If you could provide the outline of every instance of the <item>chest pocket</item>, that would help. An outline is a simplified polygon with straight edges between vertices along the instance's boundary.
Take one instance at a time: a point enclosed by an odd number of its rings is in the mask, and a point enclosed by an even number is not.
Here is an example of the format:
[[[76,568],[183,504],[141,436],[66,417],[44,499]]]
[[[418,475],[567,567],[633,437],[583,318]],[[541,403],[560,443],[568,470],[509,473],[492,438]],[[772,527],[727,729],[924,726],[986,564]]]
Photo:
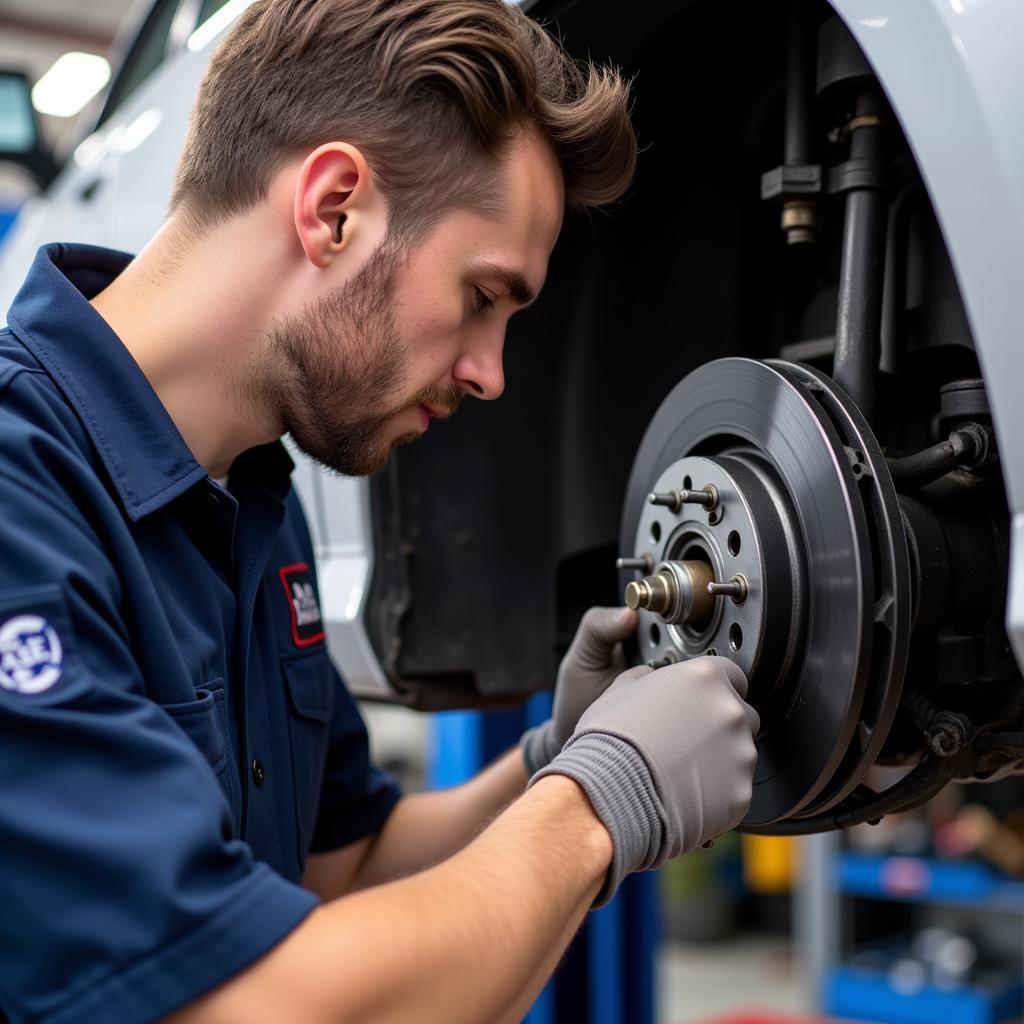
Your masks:
[[[231,748],[228,714],[223,680],[217,678],[197,689],[195,700],[177,704],[167,704],[162,707],[187,735],[210,764],[225,795],[231,812],[230,830],[233,837],[238,837],[241,808],[241,796],[240,785]]]
[[[330,722],[333,710],[335,678],[326,652],[322,648],[314,653],[285,659],[281,662],[289,699],[289,721],[299,862],[303,866],[308,854],[315,828],[330,740]]]

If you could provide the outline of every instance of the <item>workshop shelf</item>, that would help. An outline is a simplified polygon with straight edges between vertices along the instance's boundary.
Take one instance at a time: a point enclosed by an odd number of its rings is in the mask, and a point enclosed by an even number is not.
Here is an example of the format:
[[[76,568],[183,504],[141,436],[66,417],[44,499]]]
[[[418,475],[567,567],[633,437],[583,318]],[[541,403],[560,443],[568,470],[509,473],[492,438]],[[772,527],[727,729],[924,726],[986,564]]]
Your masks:
[[[887,971],[845,965],[832,968],[825,978],[824,1010],[834,1017],[899,1024],[996,1024],[1017,1017],[1024,1009],[1024,980],[1010,975],[994,978],[989,986],[969,985],[951,989],[925,983],[911,991],[902,991],[893,985]]]
[[[838,888],[845,894],[887,900],[975,906],[1018,913],[1024,909],[1024,881],[1007,878],[987,865],[977,862],[944,861],[939,859],[888,855],[878,855],[849,851],[839,854],[836,867]]]

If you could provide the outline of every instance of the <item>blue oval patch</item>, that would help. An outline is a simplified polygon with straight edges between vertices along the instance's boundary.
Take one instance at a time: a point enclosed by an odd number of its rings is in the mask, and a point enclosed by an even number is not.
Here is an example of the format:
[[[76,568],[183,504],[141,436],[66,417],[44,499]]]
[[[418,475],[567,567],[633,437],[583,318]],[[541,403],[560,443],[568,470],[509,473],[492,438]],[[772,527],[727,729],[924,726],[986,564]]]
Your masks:
[[[38,615],[24,614],[8,619],[0,628],[0,686],[20,693],[33,694],[48,690],[60,680],[62,672],[63,649],[58,635],[46,619]]]

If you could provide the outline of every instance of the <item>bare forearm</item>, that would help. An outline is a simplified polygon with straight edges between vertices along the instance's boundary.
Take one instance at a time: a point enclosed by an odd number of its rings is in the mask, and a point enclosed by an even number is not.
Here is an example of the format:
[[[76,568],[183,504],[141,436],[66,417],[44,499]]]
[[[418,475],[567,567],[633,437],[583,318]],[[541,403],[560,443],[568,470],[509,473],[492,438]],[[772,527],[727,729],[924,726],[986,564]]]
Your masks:
[[[519,1024],[565,956],[565,951],[581,927],[582,917],[566,918],[561,934],[518,998],[495,1024]],[[588,901],[587,910],[591,906],[596,893]]]
[[[350,891],[380,884],[426,868],[449,858],[467,845],[525,789],[527,779],[519,749],[514,747],[468,782],[448,790],[410,795],[401,800],[370,847]]]
[[[563,777],[543,779],[461,852],[426,872],[338,900],[318,910],[298,931],[244,976],[199,1003],[180,1021],[192,1024],[275,1021],[289,1017],[317,1024],[321,1021],[397,1022],[410,1020],[466,1024],[516,1019],[536,995],[596,896],[611,858],[611,841],[578,786]]]

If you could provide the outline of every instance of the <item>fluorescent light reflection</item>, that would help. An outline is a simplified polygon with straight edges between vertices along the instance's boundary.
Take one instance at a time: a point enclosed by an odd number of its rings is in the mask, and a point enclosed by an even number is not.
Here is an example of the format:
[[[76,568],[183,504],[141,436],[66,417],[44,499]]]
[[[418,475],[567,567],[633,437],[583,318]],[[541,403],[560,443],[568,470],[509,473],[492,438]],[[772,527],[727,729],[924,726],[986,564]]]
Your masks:
[[[104,57],[93,54],[73,51],[63,54],[35,84],[31,93],[33,106],[40,113],[57,117],[70,117],[76,115],[109,81],[111,72],[110,65]]]

